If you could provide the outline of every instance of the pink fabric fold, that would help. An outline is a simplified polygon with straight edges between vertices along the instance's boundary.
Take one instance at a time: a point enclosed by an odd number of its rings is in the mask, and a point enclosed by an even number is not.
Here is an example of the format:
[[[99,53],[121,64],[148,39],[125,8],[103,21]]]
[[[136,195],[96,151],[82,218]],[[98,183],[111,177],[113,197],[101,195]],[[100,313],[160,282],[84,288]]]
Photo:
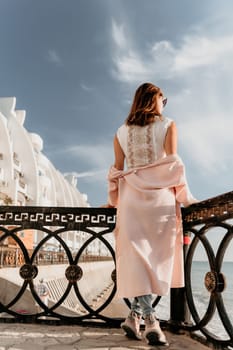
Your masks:
[[[148,294],[166,295],[170,289],[184,286],[183,257],[183,237],[180,204],[189,205],[198,201],[192,195],[187,184],[184,165],[178,155],[170,155],[147,166],[125,171],[121,171],[111,166],[108,174],[109,192],[109,204],[117,208],[117,218],[115,230],[116,247],[117,297],[133,297]]]

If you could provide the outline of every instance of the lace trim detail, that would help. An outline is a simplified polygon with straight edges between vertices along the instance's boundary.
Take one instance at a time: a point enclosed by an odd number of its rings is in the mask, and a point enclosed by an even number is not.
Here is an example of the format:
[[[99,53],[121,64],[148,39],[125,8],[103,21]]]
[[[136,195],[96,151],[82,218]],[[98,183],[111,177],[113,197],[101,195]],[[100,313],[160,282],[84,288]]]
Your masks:
[[[127,158],[128,167],[130,168],[142,166],[152,163],[155,159],[155,154],[153,138],[153,125],[152,123],[144,127],[136,126],[130,126],[128,129],[127,147],[128,151],[128,160]]]

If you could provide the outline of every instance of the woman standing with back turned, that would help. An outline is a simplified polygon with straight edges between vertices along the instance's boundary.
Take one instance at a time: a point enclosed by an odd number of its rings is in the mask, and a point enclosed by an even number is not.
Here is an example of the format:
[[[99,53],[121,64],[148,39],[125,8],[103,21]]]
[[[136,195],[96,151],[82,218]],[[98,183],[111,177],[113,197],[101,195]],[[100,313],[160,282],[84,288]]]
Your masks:
[[[167,101],[160,88],[150,83],[143,83],[136,91],[130,112],[125,122],[118,130],[114,140],[115,163],[110,169],[108,177],[109,183],[109,195],[107,207],[117,207],[117,219],[115,231],[116,251],[117,295],[121,298],[133,298],[130,314],[121,326],[129,338],[142,339],[140,331],[141,317],[145,319],[145,331],[143,335],[150,345],[166,344],[166,337],[160,328],[159,323],[155,316],[155,311],[152,305],[152,293],[160,296],[168,294],[170,288],[184,287],[182,229],[180,204],[189,205],[197,201],[191,194],[186,183],[184,166],[177,154],[177,136],[175,123],[161,114]],[[124,171],[125,160],[127,167]]]

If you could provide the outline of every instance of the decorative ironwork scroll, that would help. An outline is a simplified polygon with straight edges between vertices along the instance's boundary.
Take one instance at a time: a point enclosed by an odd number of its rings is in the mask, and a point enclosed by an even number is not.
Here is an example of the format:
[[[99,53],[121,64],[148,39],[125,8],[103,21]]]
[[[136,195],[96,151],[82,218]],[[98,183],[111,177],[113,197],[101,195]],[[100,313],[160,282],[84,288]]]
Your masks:
[[[115,256],[113,246],[108,238],[114,229],[115,223],[116,210],[103,208],[66,208],[2,206],[0,210],[0,253],[2,253],[2,267],[9,266],[20,266],[19,275],[22,280],[22,285],[13,298],[5,303],[0,298],[1,321],[9,319],[9,315],[15,319],[27,322],[37,322],[42,320],[48,322],[74,323],[78,324],[86,321],[111,325],[119,326],[121,320],[102,315],[101,311],[105,309],[113,299],[116,290],[115,269]],[[111,260],[113,266],[109,277],[110,287],[105,285],[105,293],[103,301],[94,306],[83,296],[78,283],[83,282],[84,276],[83,269],[93,262],[97,265]],[[59,263],[68,265],[65,269],[62,284],[64,285],[66,279],[66,286],[62,295],[58,296],[58,291],[54,291],[55,295],[52,305],[46,305],[44,300],[39,296],[34,281],[38,274],[38,265],[45,264],[47,258],[47,264]],[[23,241],[20,237],[20,232],[32,229],[41,232],[41,238],[32,251],[27,250]],[[31,294],[40,310],[34,313],[27,310],[17,309],[21,298],[30,288]],[[62,235],[67,234],[71,235],[75,234],[85,238],[80,244],[78,250],[71,251],[67,244],[66,239]],[[13,248],[8,249],[2,244],[9,238],[15,243],[17,254],[21,256],[21,264],[14,257],[11,262],[6,257],[13,254]],[[103,255],[98,251],[88,252],[89,248],[96,240],[105,247]],[[51,239],[56,242],[56,252],[46,251],[43,248]],[[74,306],[66,304],[66,298],[74,299],[69,302]],[[64,314],[64,304],[67,308],[68,313]],[[51,293],[54,288],[51,281]],[[78,301],[76,306],[74,300]]]

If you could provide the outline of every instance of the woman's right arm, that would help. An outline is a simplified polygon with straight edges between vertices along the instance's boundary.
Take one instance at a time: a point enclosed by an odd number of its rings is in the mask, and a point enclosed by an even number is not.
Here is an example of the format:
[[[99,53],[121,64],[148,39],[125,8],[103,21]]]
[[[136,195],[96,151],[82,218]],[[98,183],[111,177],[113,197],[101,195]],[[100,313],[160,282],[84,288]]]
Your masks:
[[[164,146],[166,154],[168,155],[172,154],[176,154],[177,152],[177,132],[176,125],[173,121],[170,126],[168,128],[167,133],[165,138],[165,142]]]
[[[114,152],[115,156],[114,167],[115,168],[118,170],[123,170],[124,168],[124,162],[125,156],[123,151],[118,140],[117,135],[115,135],[114,140]],[[101,206],[107,208],[115,207],[115,205],[109,204],[112,202],[117,203],[118,190],[115,186],[115,182],[110,180],[109,183],[109,194],[111,193],[112,193],[111,196],[109,195],[109,202],[106,204]],[[115,199],[113,201],[111,198],[111,197]]]
[[[124,162],[125,156],[123,151],[118,140],[117,136],[115,134],[114,141],[114,150],[115,158],[114,167],[119,170],[123,170],[124,168]]]

